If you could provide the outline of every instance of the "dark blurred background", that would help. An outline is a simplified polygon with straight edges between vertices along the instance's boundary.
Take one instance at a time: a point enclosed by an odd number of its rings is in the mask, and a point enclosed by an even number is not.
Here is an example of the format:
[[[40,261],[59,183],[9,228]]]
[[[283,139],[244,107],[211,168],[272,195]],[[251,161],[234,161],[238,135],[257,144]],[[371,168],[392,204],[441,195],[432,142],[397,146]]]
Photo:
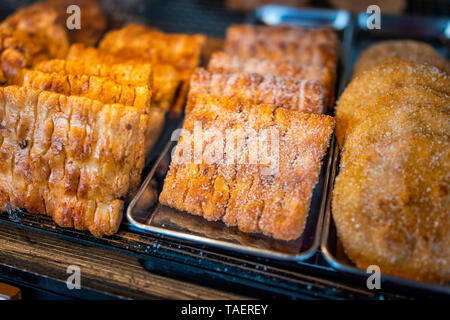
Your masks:
[[[129,21],[144,22],[168,32],[184,32],[193,33],[197,32],[219,37],[223,35],[225,28],[232,23],[238,23],[246,20],[253,10],[260,5],[269,4],[287,5],[297,7],[334,8],[345,9],[356,13],[364,10],[371,4],[379,5],[382,13],[433,16],[450,16],[450,0],[317,0],[281,0],[276,1],[264,0],[99,0],[110,16],[113,25]],[[22,5],[35,2],[31,0],[16,1],[12,0],[2,0],[0,4],[0,18],[2,19]]]

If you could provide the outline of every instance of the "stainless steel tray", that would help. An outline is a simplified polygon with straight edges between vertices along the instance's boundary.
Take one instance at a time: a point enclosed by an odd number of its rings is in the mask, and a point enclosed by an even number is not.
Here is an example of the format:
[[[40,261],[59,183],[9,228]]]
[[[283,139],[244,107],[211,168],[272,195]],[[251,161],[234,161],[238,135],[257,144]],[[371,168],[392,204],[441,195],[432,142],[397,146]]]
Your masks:
[[[303,261],[314,255],[319,248],[322,229],[327,187],[331,165],[332,149],[329,149],[324,159],[318,183],[315,188],[304,232],[302,236],[296,240],[287,242],[274,239],[261,235],[243,233],[236,228],[228,228],[221,222],[210,222],[200,217],[191,215],[159,204],[157,199],[163,184],[170,160],[170,151],[176,143],[170,142],[144,182],[139,192],[129,206],[127,212],[127,217],[130,223],[142,231],[181,239],[191,242],[261,257],[287,261]],[[330,26],[335,27],[341,40],[351,38],[345,31],[350,21],[350,16],[346,11],[323,10],[295,10],[277,6],[265,6],[257,10],[250,21],[261,24],[292,24],[299,25],[299,21],[308,21],[308,27]],[[346,53],[345,46],[341,46],[341,55]]]
[[[447,19],[438,19],[414,17],[382,16],[381,30],[368,30],[365,22],[368,14],[359,14],[355,22],[355,30],[352,41],[351,51],[347,57],[346,65],[348,69],[343,72],[345,79],[341,80],[339,94],[342,92],[350,78],[353,65],[361,50],[377,41],[395,38],[411,38],[426,41],[433,45],[441,53],[448,56],[448,49],[446,49],[446,41],[450,36],[446,31],[450,25]],[[331,212],[331,196],[337,174],[339,170],[339,149],[336,141],[334,147],[328,194],[325,212],[321,251],[325,259],[332,267],[345,275],[362,280],[367,279],[368,275],[365,271],[356,267],[347,257],[337,236],[335,227]],[[388,290],[392,288],[408,293],[413,289],[415,293],[420,293],[426,297],[450,295],[450,285],[436,285],[382,274],[382,282],[381,287]]]

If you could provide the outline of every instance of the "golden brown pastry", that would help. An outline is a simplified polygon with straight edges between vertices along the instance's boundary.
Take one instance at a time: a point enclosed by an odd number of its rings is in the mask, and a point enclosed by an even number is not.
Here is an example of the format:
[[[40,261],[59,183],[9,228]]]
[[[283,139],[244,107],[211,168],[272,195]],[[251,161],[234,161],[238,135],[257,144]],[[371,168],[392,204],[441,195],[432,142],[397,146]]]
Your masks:
[[[136,163],[136,145],[140,144],[139,125],[142,113],[137,108],[120,105],[104,105],[100,102],[81,97],[68,97],[64,95],[22,87],[11,86],[0,89],[0,133],[2,137],[0,165],[0,183],[1,197],[8,203],[1,209],[16,208],[23,208],[33,213],[42,213],[52,216],[57,224],[64,227],[74,227],[80,230],[88,230],[96,236],[109,235],[116,232],[121,222],[123,206],[122,198],[129,192],[131,172]]]
[[[51,6],[48,6],[39,2],[33,5],[20,8],[14,13],[1,22],[0,27],[1,29],[12,30],[18,30],[41,38],[47,45],[51,57],[58,58],[64,57],[67,53],[69,45],[68,37],[66,33],[66,29],[64,17],[60,16],[57,10]]]
[[[183,84],[180,89],[173,110],[176,113],[181,113],[183,108],[188,90],[189,80],[193,71],[200,63],[201,52],[205,42],[205,36],[201,35],[171,34],[167,34],[145,26],[131,23],[121,29],[107,33],[100,43],[99,49],[129,59],[131,58],[155,64],[166,64],[174,66],[180,74],[182,78]]]
[[[50,91],[67,95],[73,95],[82,96],[97,100],[107,104],[121,104],[135,107],[146,113],[150,110],[151,94],[151,89],[146,85],[136,86],[121,84],[115,82],[107,78],[87,75],[63,75],[56,73],[47,73],[35,70],[23,69],[13,81],[14,84],[41,90]]]
[[[367,119],[355,127],[345,143],[340,169],[333,194],[332,211],[339,238],[342,242],[346,253],[357,266],[364,269],[371,265],[378,265],[383,273],[419,280],[442,283],[450,279],[450,245],[449,220],[450,197],[448,192],[450,181],[450,115],[448,108],[442,109],[434,106],[406,105],[381,110],[369,115]]]
[[[369,70],[378,65],[394,61],[398,59],[431,64],[448,73],[450,72],[450,63],[431,46],[423,42],[412,40],[390,40],[376,43],[363,51],[356,61],[353,71],[353,77],[357,76],[363,72]]]
[[[347,124],[358,109],[368,103],[379,95],[395,88],[412,85],[421,85],[446,94],[450,94],[450,77],[444,72],[430,65],[416,62],[396,60],[398,61],[377,66],[353,79],[347,87],[339,99],[336,111],[336,135],[340,146],[342,146],[345,140],[345,135],[347,128]]]
[[[268,75],[262,75],[254,73],[212,73],[202,68],[197,68],[193,74],[191,79],[190,88],[186,113],[190,112],[195,103],[197,96],[206,93],[223,97],[235,97],[241,100],[256,104],[271,104],[277,107],[284,107],[292,110],[310,113],[322,113],[325,111],[324,102],[324,90],[322,85],[319,81],[313,80],[299,80],[292,78],[285,78]]]
[[[151,88],[146,85],[129,85],[124,82],[121,84],[105,77],[92,76],[86,75],[62,75],[58,73],[47,73],[35,70],[24,69],[19,74],[12,82],[15,84],[36,89],[50,91],[62,94],[80,96],[96,100],[106,104],[121,104],[129,106],[133,106],[140,110],[145,116],[141,124],[143,127],[141,129],[145,137],[145,142],[143,147],[146,155],[144,162],[148,160],[153,147],[161,132],[164,124],[165,114],[164,110],[151,105],[152,93]],[[143,123],[145,119],[148,123]],[[138,170],[139,174],[142,170]],[[148,81],[143,82],[148,84]],[[140,179],[135,184],[139,183]]]
[[[309,80],[315,80],[319,81],[323,84],[325,92],[325,105],[330,108],[334,106],[334,91],[336,76],[335,70],[330,68],[300,64],[288,59],[273,59],[243,58],[231,55],[224,52],[217,52],[212,55],[208,65],[208,70],[212,72],[217,72],[238,73],[242,72],[247,73],[256,73],[264,75],[273,75],[281,77],[286,77]]]
[[[372,114],[386,108],[398,107],[399,105],[410,104],[415,104],[429,106],[434,106],[442,108],[450,108],[450,96],[444,93],[439,92],[424,86],[417,86],[413,85],[404,87],[396,88],[378,96],[370,101],[368,104],[362,106],[353,113],[352,117],[348,120],[345,136],[349,136],[355,127],[359,125],[363,121]]]
[[[81,75],[104,77],[112,80],[120,84],[125,84],[135,86],[145,86],[152,87],[153,77],[151,64],[117,64],[95,63],[84,63],[83,61],[75,60],[70,60],[54,59],[44,61],[35,65],[33,69],[47,73],[55,73],[63,75],[83,76]]]
[[[37,34],[46,37],[53,45],[52,57],[63,58],[67,52],[69,43],[83,43],[87,45],[95,45],[107,27],[107,18],[101,7],[96,0],[46,0],[39,1],[31,5],[21,7],[14,13],[5,19],[0,26],[1,28],[18,29],[33,34]],[[80,9],[80,29],[76,29],[70,30],[67,26],[67,20],[71,14],[67,13],[67,8],[72,5],[77,5]]]
[[[288,59],[300,64],[320,66],[326,66],[334,70],[337,62],[337,54],[338,44],[336,34],[331,30],[326,28],[320,29],[307,29],[284,26],[269,26],[236,25],[228,28],[225,45],[225,52],[245,58],[282,59]]]
[[[195,150],[198,140],[191,140],[189,135],[182,135],[179,141],[159,199],[161,203],[195,215],[200,215],[209,220],[221,220],[229,226],[236,226],[242,231],[247,232],[262,233],[277,239],[290,240],[298,238],[303,231],[314,187],[318,179],[322,159],[326,151],[334,124],[333,118],[325,115],[309,114],[266,105],[254,105],[231,98],[219,98],[209,95],[199,96],[193,109],[187,116],[183,128],[191,134],[195,126],[200,122],[204,131],[213,130],[222,134],[227,133],[228,142],[221,145],[219,137],[206,135],[200,145],[200,152],[189,154],[188,149]],[[258,133],[269,132],[266,140],[261,139],[260,150],[264,150],[259,155],[255,154],[255,140],[245,135],[251,129]]]
[[[4,29],[0,29],[0,63],[1,67],[0,74],[0,83],[5,83],[8,79],[13,78],[23,67],[29,67],[38,62],[52,57],[51,51],[45,38],[18,30]]]
[[[181,79],[180,75],[173,66],[165,64],[152,63],[153,75],[153,96],[152,105],[160,108],[164,110],[169,110],[175,100],[178,88],[179,88]],[[102,51],[92,47],[87,47],[81,44],[75,44],[70,47],[67,59],[73,61],[78,61],[79,63],[91,65],[106,64],[112,65],[119,64],[126,64],[130,65],[143,64],[148,64],[149,61],[145,59],[140,59],[136,57],[132,57],[117,55]]]

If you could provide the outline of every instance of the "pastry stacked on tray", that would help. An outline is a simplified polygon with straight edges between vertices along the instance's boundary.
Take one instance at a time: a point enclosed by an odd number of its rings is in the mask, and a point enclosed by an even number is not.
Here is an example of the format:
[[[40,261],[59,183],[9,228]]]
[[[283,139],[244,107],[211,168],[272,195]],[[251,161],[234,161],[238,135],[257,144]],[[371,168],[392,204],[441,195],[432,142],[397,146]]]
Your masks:
[[[77,32],[66,31],[65,24],[67,1],[49,0],[19,10],[0,24],[2,81],[6,85],[0,88],[0,210],[25,209],[30,212],[50,215],[58,225],[88,231],[97,236],[115,234],[122,219],[124,199],[133,195],[139,186],[146,159],[162,129],[166,112],[186,99],[179,87],[186,86],[190,74],[199,62],[203,36],[166,34],[144,26],[132,24],[106,34],[97,49],[89,45],[95,45],[107,26],[100,27],[105,15],[94,1],[75,1],[80,7],[85,27]]]
[[[244,25],[238,25],[228,28],[224,52],[213,53],[207,69],[199,68],[195,70],[191,79],[184,125],[159,199],[162,204],[214,221],[221,220],[228,226],[237,226],[240,231],[263,234],[281,240],[292,240],[301,236],[309,210],[314,188],[318,180],[322,161],[327,149],[334,126],[334,118],[323,114],[333,103],[333,99],[338,43],[333,31],[326,29],[303,29],[291,27],[275,27]]]
[[[364,51],[356,63],[354,77],[338,101],[336,113],[336,133],[342,152],[339,172],[333,194],[332,210],[339,237],[346,253],[359,267],[366,268],[370,265],[378,265],[383,273],[420,280],[443,283],[450,280],[450,89],[449,62],[426,43],[407,40],[397,40],[378,43]]]

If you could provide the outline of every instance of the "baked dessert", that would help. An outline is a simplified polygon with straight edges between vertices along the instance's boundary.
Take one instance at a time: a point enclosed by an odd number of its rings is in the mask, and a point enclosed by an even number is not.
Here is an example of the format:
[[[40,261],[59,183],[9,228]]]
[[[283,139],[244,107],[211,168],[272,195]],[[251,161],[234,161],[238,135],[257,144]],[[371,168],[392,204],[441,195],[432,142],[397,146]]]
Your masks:
[[[338,45],[337,38],[333,31],[326,29],[306,29],[282,26],[276,27],[268,27],[244,25],[237,25],[227,29],[227,36],[225,44],[225,52],[245,58],[282,59],[288,59],[297,63],[306,65],[325,66],[334,70],[337,62],[337,51]]]
[[[133,65],[140,64],[148,64],[150,61],[153,71],[153,96],[152,105],[168,111],[175,102],[176,98],[182,79],[180,75],[173,66],[166,64],[151,63],[151,61],[144,59],[140,59],[137,57],[109,53],[92,47],[87,47],[81,44],[75,44],[70,47],[66,60],[76,61],[82,64],[96,65],[101,64],[110,64],[108,65],[123,64]]]
[[[450,114],[448,108],[439,108],[435,106],[413,105],[406,104],[381,110],[369,115],[367,119],[355,127],[345,143],[339,173],[333,193],[332,211],[339,238],[342,242],[346,253],[357,266],[364,269],[371,265],[378,265],[383,273],[419,280],[440,283],[450,280],[450,253],[449,212],[450,198],[448,192],[450,177]]]
[[[218,136],[207,134],[200,144],[200,150],[194,145],[200,143],[189,135],[182,135],[177,146],[159,198],[161,203],[195,215],[200,215],[209,220],[221,220],[229,226],[236,226],[243,232],[262,233],[277,239],[290,240],[298,238],[303,231],[314,187],[318,179],[322,159],[325,154],[334,126],[334,118],[324,115],[302,113],[269,105],[257,105],[240,101],[234,98],[200,95],[191,111],[187,115],[183,128],[187,132],[192,133],[196,125],[201,124],[203,132],[215,132],[226,136],[227,141],[222,145]],[[260,136],[260,154],[255,154],[257,143],[255,136],[247,136],[249,130],[261,134],[268,132],[267,136]]]
[[[189,79],[194,69],[199,66],[202,48],[205,42],[205,36],[201,35],[171,34],[167,34],[145,26],[131,23],[119,30],[108,32],[99,44],[99,49],[119,56],[137,59],[155,64],[166,64],[174,66],[181,76],[183,83],[181,87],[176,101],[173,107],[173,112],[178,113],[182,112],[188,91]]]
[[[13,84],[29,87],[36,89],[55,92],[67,95],[73,95],[82,96],[97,100],[107,104],[113,104],[117,103],[135,107],[147,113],[150,109],[151,95],[151,89],[146,85],[136,86],[121,84],[115,82],[104,77],[91,76],[87,75],[63,75],[56,73],[47,73],[35,70],[25,69],[20,72],[16,78],[12,80]]]
[[[423,42],[412,40],[390,40],[377,43],[364,50],[358,58],[353,69],[353,76],[357,76],[363,72],[369,70],[374,67],[381,64],[391,62],[399,59],[403,60],[412,61],[431,64],[448,73],[450,72],[450,63],[442,56],[430,45]]]
[[[375,67],[353,79],[342,94],[338,102],[336,112],[336,135],[340,146],[342,146],[345,140],[345,134],[347,130],[347,124],[357,110],[362,106],[370,102],[370,100],[390,90],[400,87],[412,85],[421,85],[446,94],[450,94],[450,78],[448,74],[431,65],[416,62],[397,60],[396,62],[392,62]]]
[[[69,43],[83,43],[87,45],[95,45],[106,29],[107,25],[107,18],[100,5],[96,0],[43,0],[20,8],[1,23],[0,27],[25,31],[29,33],[36,34],[47,37],[56,49],[54,50],[60,54],[53,53],[53,57],[63,57],[67,52]],[[66,23],[69,16],[67,10],[70,5],[76,5],[80,8],[80,12],[82,27],[79,29],[71,29],[67,28]]]
[[[276,107],[284,107],[292,110],[311,113],[322,113],[325,111],[324,102],[324,90],[321,83],[315,80],[297,80],[293,78],[284,78],[271,75],[264,75],[253,73],[212,73],[202,68],[197,68],[192,75],[186,113],[190,112],[194,105],[197,97],[202,94],[210,94],[223,97],[235,97],[241,100],[257,104],[265,103],[274,105]]]
[[[117,64],[95,63],[84,63],[83,61],[75,60],[51,59],[53,60],[46,60],[34,66],[33,69],[39,71],[47,73],[55,73],[66,76],[68,75],[77,76],[87,75],[107,78],[121,84],[125,84],[135,86],[145,86],[152,87],[153,81],[152,67],[151,64]]]
[[[106,77],[93,76],[87,75],[62,75],[58,73],[47,73],[35,70],[23,69],[11,82],[17,85],[42,90],[54,92],[70,96],[81,96],[96,100],[106,104],[122,104],[128,106],[133,106],[145,114],[141,124],[141,129],[145,137],[145,142],[143,147],[146,156],[143,161],[147,162],[153,147],[157,140],[160,134],[164,124],[165,114],[164,110],[151,106],[152,95],[152,91],[148,85],[148,80],[144,81],[142,85],[130,85],[123,81],[122,84],[116,82]],[[135,185],[139,184],[142,168],[138,168],[139,176],[135,176],[138,180]],[[151,69],[147,76],[151,79]],[[148,70],[148,66],[145,66],[144,71]]]
[[[97,236],[114,234],[117,230],[122,218],[123,198],[129,191],[132,168],[136,167],[137,151],[136,145],[143,144],[139,131],[142,112],[134,107],[119,105],[109,105],[81,97],[72,97],[25,87],[8,86],[0,89],[0,133],[2,137],[0,151],[0,198],[4,200],[2,210],[13,208],[23,208],[32,213],[44,213],[51,216],[58,225],[88,231]]]
[[[245,59],[235,55],[231,55],[224,52],[217,52],[212,55],[208,65],[208,71],[216,73],[220,73],[224,72],[231,73],[256,73],[264,75],[273,75],[281,77],[293,78],[307,80],[315,80],[319,81],[323,84],[325,92],[325,105],[329,108],[334,107],[334,92],[336,77],[335,69],[331,68],[309,65],[299,64],[294,61],[287,59],[269,59],[247,58]]]
[[[434,106],[442,108],[450,108],[450,96],[446,94],[427,87],[414,85],[410,86],[396,88],[378,96],[356,110],[348,121],[345,136],[349,136],[355,127],[365,120],[371,114],[387,108],[397,107],[404,104],[413,104],[429,106]]]
[[[302,47],[308,47],[320,44],[326,44],[329,49],[336,52],[338,49],[338,41],[336,33],[331,28],[303,28],[284,25],[276,26],[266,26],[247,24],[237,24],[227,28],[226,39],[227,44],[236,43],[243,43],[261,40],[269,42],[275,41],[288,42],[297,42]]]

